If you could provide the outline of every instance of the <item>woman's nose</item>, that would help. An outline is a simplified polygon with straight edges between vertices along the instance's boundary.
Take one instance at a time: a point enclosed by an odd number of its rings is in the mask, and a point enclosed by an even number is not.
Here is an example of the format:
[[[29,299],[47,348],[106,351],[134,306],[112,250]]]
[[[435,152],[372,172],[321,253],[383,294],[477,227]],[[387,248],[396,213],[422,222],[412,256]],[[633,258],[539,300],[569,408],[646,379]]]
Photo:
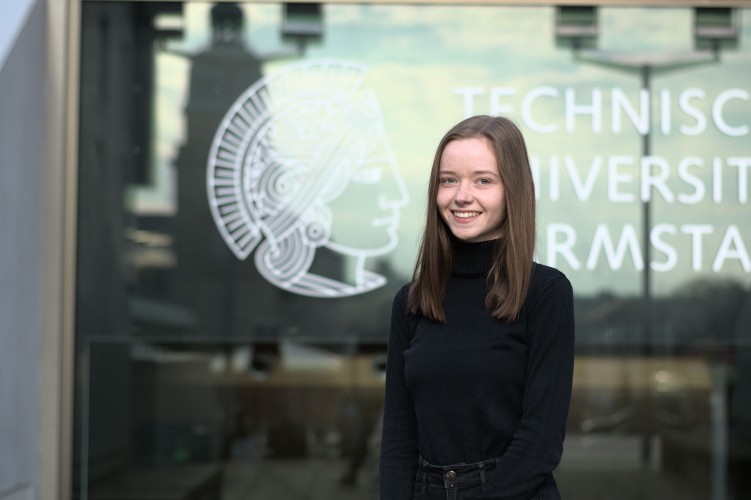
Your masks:
[[[460,184],[457,189],[455,196],[455,201],[459,203],[468,203],[472,201],[471,193],[468,187],[463,184]]]

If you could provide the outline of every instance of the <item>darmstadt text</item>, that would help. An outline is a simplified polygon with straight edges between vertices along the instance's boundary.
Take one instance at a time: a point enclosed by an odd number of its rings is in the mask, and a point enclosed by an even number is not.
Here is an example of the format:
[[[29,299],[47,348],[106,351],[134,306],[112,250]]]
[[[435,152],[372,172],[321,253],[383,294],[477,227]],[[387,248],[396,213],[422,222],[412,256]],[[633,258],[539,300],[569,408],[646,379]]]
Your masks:
[[[671,224],[661,223],[652,227],[649,233],[649,242],[653,250],[649,265],[651,269],[657,272],[667,272],[676,268],[680,257],[689,259],[692,270],[698,272],[709,270],[720,273],[727,264],[739,263],[744,272],[751,272],[751,259],[746,245],[739,229],[736,225],[729,225],[721,230],[710,224]],[[584,259],[574,252],[578,237],[574,225],[562,223],[548,223],[546,229],[546,248],[545,263],[556,266],[563,262],[575,270],[584,269],[593,270],[601,263],[614,270],[618,270],[630,265],[633,269],[640,271],[644,269],[645,263],[639,236],[634,225],[626,224],[618,231],[613,231],[607,224],[596,225]],[[709,237],[720,233],[722,236],[719,244],[706,249]],[[705,253],[710,254],[711,264],[706,270],[704,266]],[[688,254],[677,250],[678,246],[691,249]]]

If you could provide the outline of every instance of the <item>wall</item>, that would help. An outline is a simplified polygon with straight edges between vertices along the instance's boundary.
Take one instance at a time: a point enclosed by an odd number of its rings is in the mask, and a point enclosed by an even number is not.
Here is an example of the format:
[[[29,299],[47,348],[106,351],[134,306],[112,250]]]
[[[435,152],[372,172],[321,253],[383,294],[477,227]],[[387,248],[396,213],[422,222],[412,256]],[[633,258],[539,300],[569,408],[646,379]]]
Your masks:
[[[15,1],[4,7],[0,22],[0,156],[0,440],[0,500],[17,500],[35,498],[38,454],[40,446],[39,433],[40,344],[42,332],[42,285],[45,128],[45,57],[46,15],[45,2],[30,0]]]

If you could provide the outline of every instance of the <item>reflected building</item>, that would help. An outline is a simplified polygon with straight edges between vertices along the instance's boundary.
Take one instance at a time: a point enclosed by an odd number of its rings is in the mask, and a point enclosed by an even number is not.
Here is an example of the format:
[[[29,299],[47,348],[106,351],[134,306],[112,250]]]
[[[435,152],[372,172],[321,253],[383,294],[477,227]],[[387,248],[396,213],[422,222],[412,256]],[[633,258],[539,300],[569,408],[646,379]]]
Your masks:
[[[135,273],[127,258],[131,248],[127,230],[137,226],[136,216],[128,210],[124,194],[128,186],[148,184],[152,158],[155,48],[166,41],[181,37],[181,30],[160,29],[155,21],[161,15],[182,15],[182,3],[127,3],[111,4],[91,3],[82,9],[81,24],[82,38],[93,37],[98,42],[81,44],[81,81],[87,90],[80,93],[80,111],[77,225],[84,230],[77,232],[76,304],[77,360],[84,389],[77,395],[76,406],[87,417],[74,419],[74,443],[83,438],[88,446],[76,447],[73,462],[74,480],[79,480],[79,470],[85,470],[92,480],[106,476],[130,461],[133,400],[131,393],[133,382],[130,346],[116,341],[130,335],[136,327],[133,297]],[[98,348],[93,345],[98,341],[103,342]],[[74,481],[76,489],[82,486]]]
[[[245,46],[246,21],[242,10],[234,3],[219,3],[211,9],[212,42],[204,52],[188,56],[191,66],[185,117],[185,140],[175,160],[177,183],[177,209],[174,219],[165,223],[174,226],[176,265],[171,271],[171,297],[192,321],[187,333],[218,338],[233,336],[276,342],[282,336],[299,334],[332,340],[362,335],[383,344],[388,326],[380,310],[364,310],[356,304],[373,304],[374,297],[387,308],[399,281],[366,269],[366,260],[387,254],[395,247],[400,208],[407,203],[406,189],[390,149],[374,94],[359,87],[366,71],[362,65],[336,61],[291,64],[264,79],[263,64],[271,60],[300,55],[293,51],[259,56]],[[353,226],[347,213],[353,204],[365,207],[369,218]],[[231,153],[233,165],[231,185],[227,185],[223,164]],[[371,291],[367,299],[354,298],[346,304],[326,299],[359,295]],[[238,138],[235,126],[240,119],[245,130]],[[227,191],[233,192],[231,203],[216,201],[227,198]],[[237,140],[244,141],[239,154],[234,147]],[[245,114],[252,102],[252,117]],[[298,188],[294,193],[279,190]]]
[[[242,11],[235,3],[220,3],[211,8],[211,44],[205,51],[189,57],[191,64],[187,103],[185,110],[185,141],[175,160],[177,183],[177,212],[174,219],[175,243],[177,266],[174,272],[174,297],[195,320],[192,332],[203,335],[226,336],[242,333],[247,334],[251,325],[273,324],[277,323],[274,311],[279,301],[279,294],[270,289],[260,293],[263,281],[254,270],[237,261],[221,239],[213,223],[206,196],[206,164],[213,136],[227,111],[248,86],[261,78],[263,60],[247,49],[245,43],[246,20]],[[237,316],[242,314],[241,309],[255,311],[252,321],[244,321]],[[215,299],[208,301],[204,298],[208,295]]]
[[[148,146],[160,132],[154,118],[154,55],[180,33],[156,28],[155,15],[181,12],[183,4],[158,2],[83,2],[81,112],[77,247],[77,357],[75,461],[75,476],[96,490],[127,468],[162,474],[162,483],[170,483],[169,468],[226,472],[226,484],[248,484],[250,476],[265,479],[236,491],[262,498],[333,498],[323,487],[339,478],[351,487],[359,471],[372,471],[382,391],[384,356],[393,291],[409,277],[399,276],[385,252],[393,248],[398,209],[404,204],[398,171],[379,123],[375,103],[366,94],[335,107],[315,106],[298,99],[247,137],[263,154],[235,158],[245,169],[236,203],[246,203],[246,231],[258,239],[249,245],[233,222],[213,214],[209,164],[219,129],[231,122],[233,106],[250,91],[273,93],[285,75],[298,84],[321,66],[294,53],[261,56],[245,43],[249,20],[235,2],[210,5],[211,43],[201,53],[181,54],[190,65],[183,119],[184,141],[174,159],[177,205],[175,216],[143,215],[127,209],[127,187],[147,185],[154,154]],[[597,480],[612,492],[613,480],[637,471],[705,493],[710,458],[716,458],[711,432],[715,396],[727,396],[729,485],[743,492],[751,431],[749,340],[751,304],[747,283],[696,283],[671,296],[656,297],[647,339],[639,297],[604,293],[597,296],[577,295],[577,367],[566,454],[575,459],[562,467],[560,477],[571,497],[600,499]],[[301,494],[266,495],[262,489],[279,485],[272,475],[251,476],[261,470],[287,470],[291,461],[274,461],[279,457],[297,458],[299,478],[312,469],[310,485],[299,479]],[[149,244],[134,245],[133,234],[160,236],[172,260],[166,265],[140,265],[130,259]],[[330,142],[331,159],[359,158],[363,163],[330,162],[318,177],[305,161],[326,133],[347,140]],[[727,362],[728,395],[712,379],[717,360]],[[662,451],[647,462],[637,453],[641,435]],[[616,456],[626,467],[600,473],[600,459]],[[367,487],[345,491],[345,498],[372,498],[376,493]],[[340,51],[341,28],[332,25],[329,50]],[[413,11],[409,6],[388,6],[393,20]],[[586,446],[598,441],[613,444],[600,456]],[[423,40],[423,32],[404,26],[405,39]],[[268,60],[289,57],[289,63],[266,72]],[[254,108],[260,115],[283,102],[277,99]],[[319,108],[333,113],[335,120],[317,121]],[[306,116],[309,129],[296,126],[295,116]],[[363,15],[362,26],[385,21]],[[499,18],[507,18],[512,7],[497,8]],[[541,19],[547,9],[524,9]],[[645,342],[653,342],[648,357],[643,355]],[[643,498],[660,497],[641,487]],[[290,253],[273,253],[282,242]],[[317,189],[293,191],[296,183]]]

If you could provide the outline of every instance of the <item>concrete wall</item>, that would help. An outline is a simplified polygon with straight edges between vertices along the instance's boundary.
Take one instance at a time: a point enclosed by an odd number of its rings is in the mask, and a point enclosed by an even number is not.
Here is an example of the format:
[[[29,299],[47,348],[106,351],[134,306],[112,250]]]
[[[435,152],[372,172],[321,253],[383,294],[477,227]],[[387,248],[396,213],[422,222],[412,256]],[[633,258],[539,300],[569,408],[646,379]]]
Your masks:
[[[0,500],[35,499],[40,446],[39,433],[40,397],[40,345],[43,321],[43,295],[42,291],[45,140],[46,7],[44,1],[16,0],[4,6],[0,20],[0,156]]]

